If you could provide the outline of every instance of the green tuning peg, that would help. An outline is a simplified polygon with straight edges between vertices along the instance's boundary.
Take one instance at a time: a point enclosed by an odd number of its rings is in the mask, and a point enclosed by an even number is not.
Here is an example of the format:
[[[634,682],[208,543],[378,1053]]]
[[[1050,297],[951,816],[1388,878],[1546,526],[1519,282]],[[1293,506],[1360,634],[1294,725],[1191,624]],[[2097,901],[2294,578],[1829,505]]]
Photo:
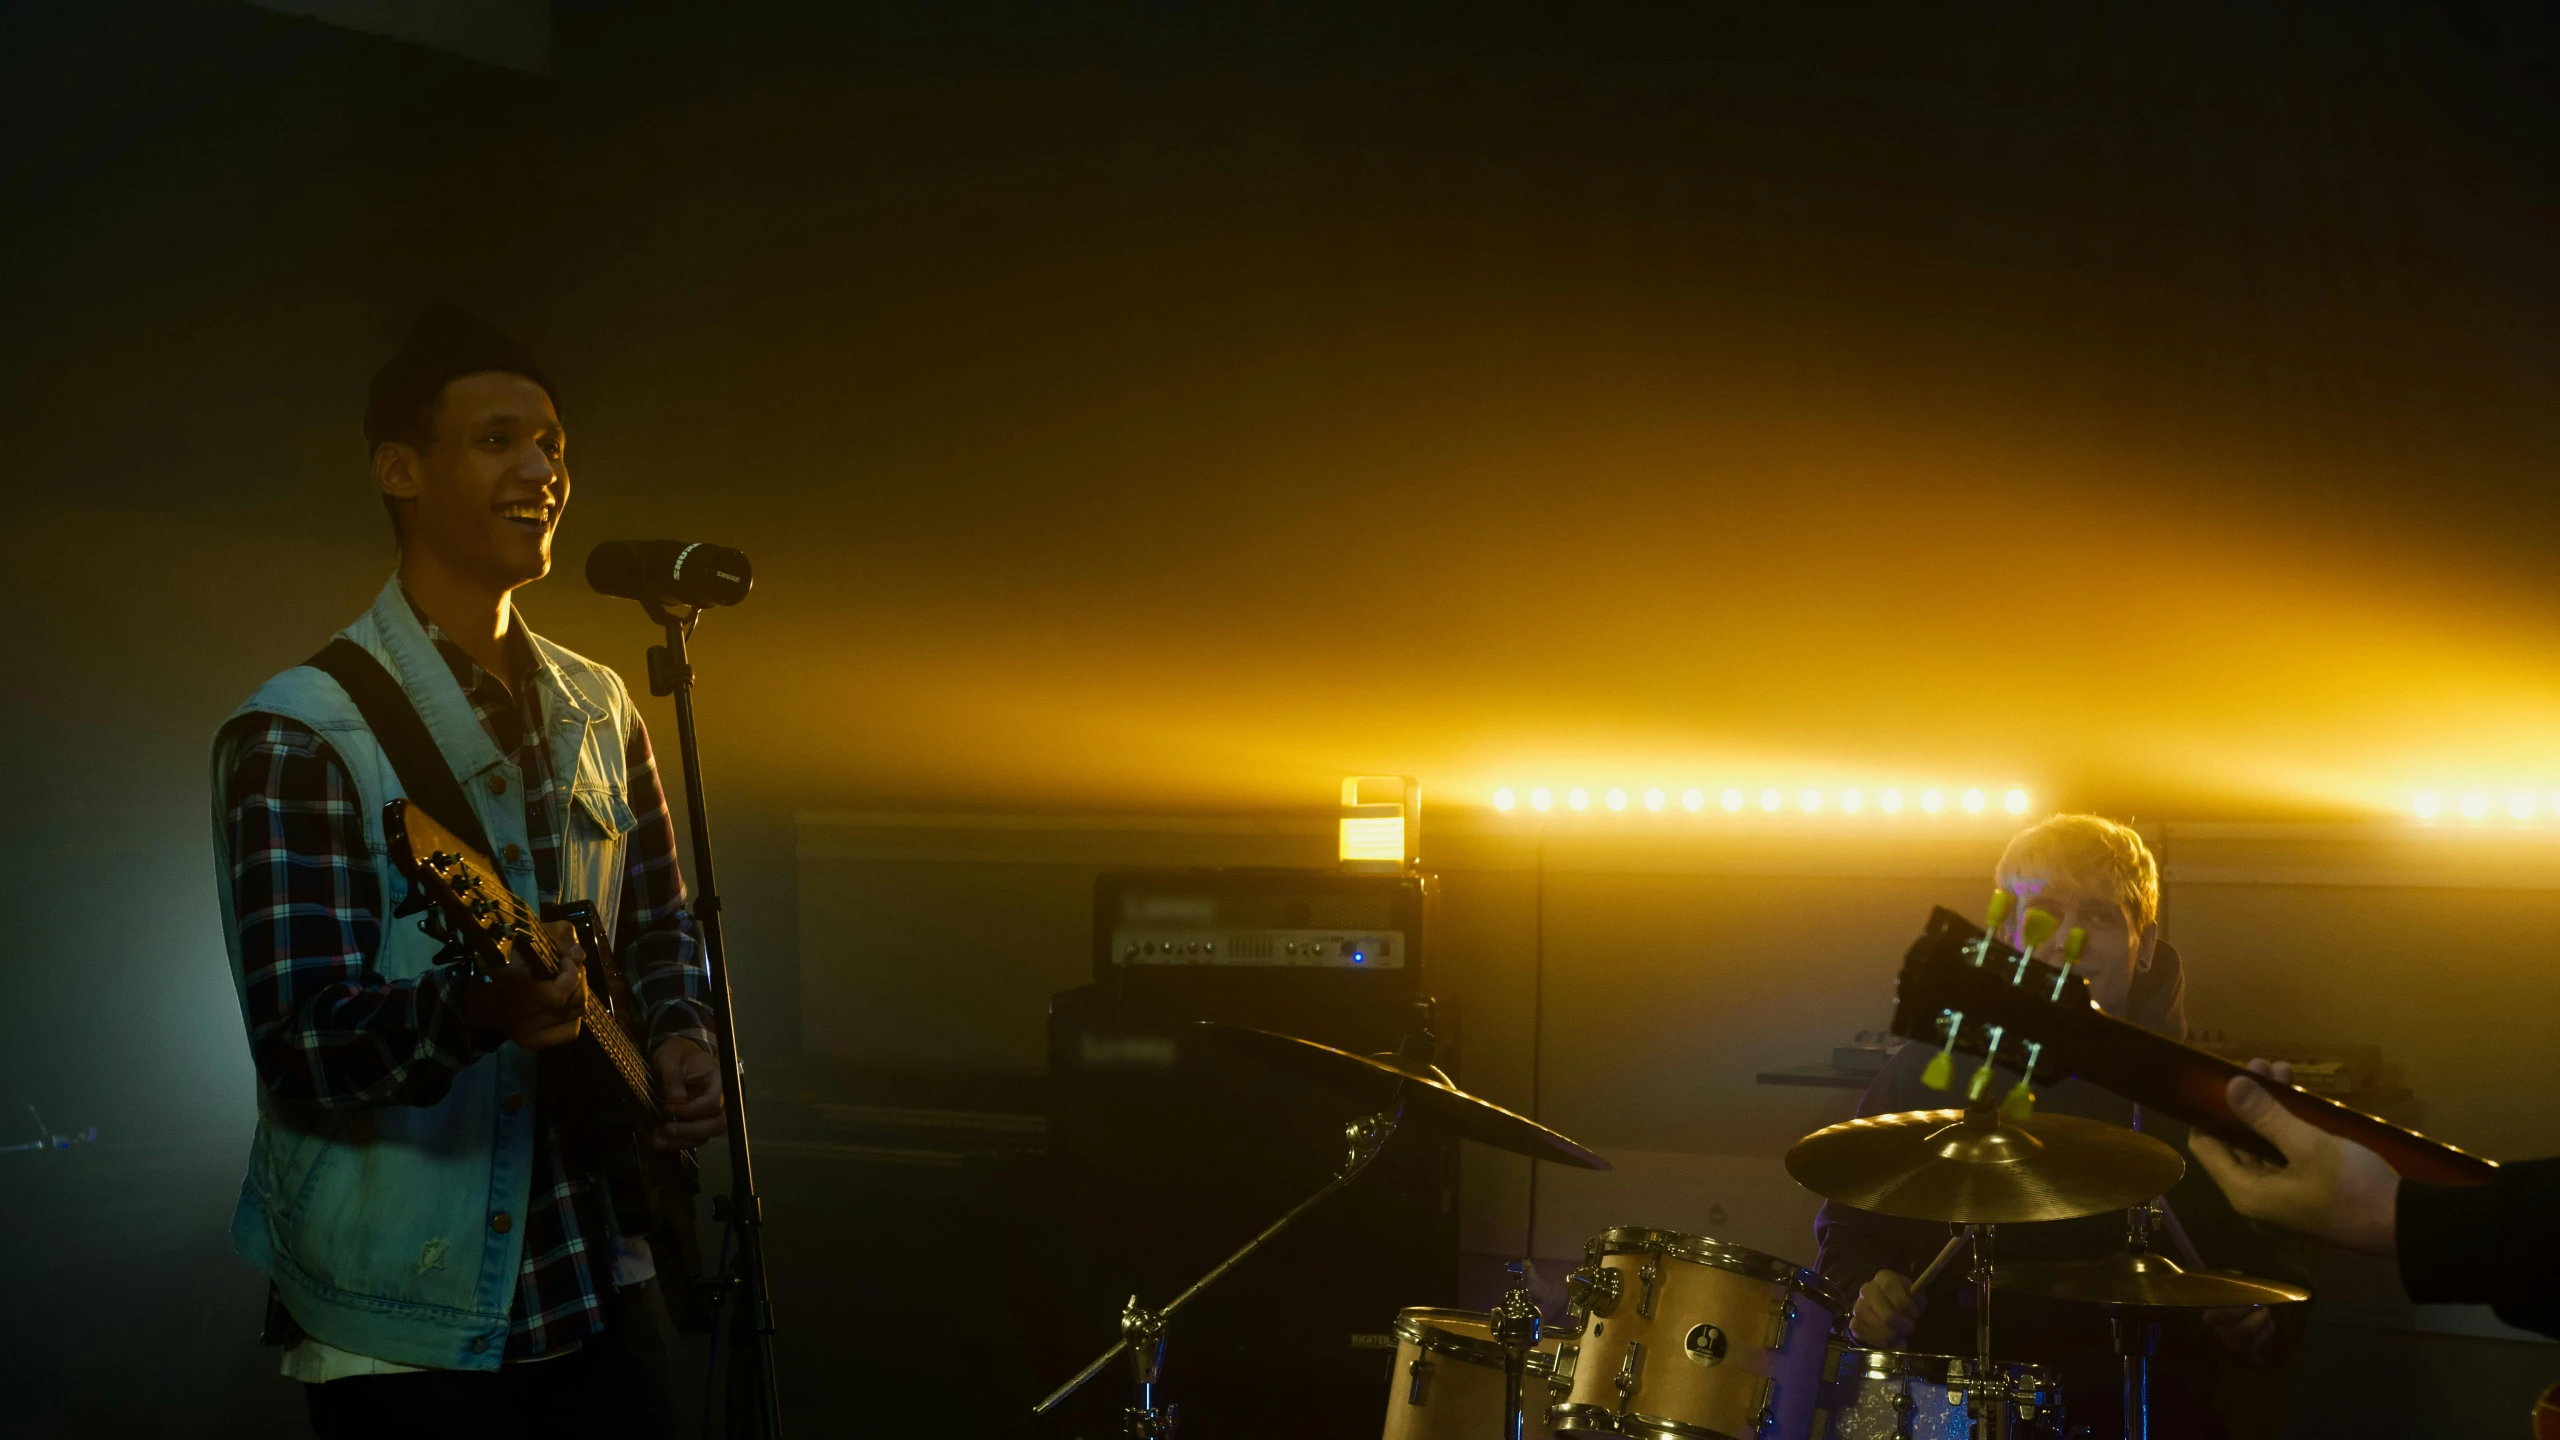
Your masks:
[[[1999,1107],[2001,1118],[2012,1123],[2021,1123],[2032,1117],[2034,1110],[2034,1098],[2027,1080],[2022,1078],[2007,1094]]]
[[[2044,910],[2031,908],[2026,911],[2022,919],[2023,950],[2030,953],[2041,947],[2060,925],[2060,917]]]
[[[1990,1029],[1986,1052],[1981,1064],[1972,1075],[1967,1090],[1967,1104],[1979,1103],[1986,1093],[1992,1077],[1993,1063],[2003,1036],[2004,1027],[1994,1026]]]
[[[1946,1015],[1946,1039],[1942,1047],[1923,1070],[1922,1083],[1930,1089],[1943,1091],[1949,1089],[1953,1082],[1953,1066],[1952,1051],[1963,1022],[1963,1012],[1950,1010]]]
[[[2050,997],[2059,1000],[2073,968],[2085,952],[2088,937],[2087,930],[2075,926],[2065,937],[2063,964],[2058,969]]]
[[[2034,1070],[2040,1056],[2041,1042],[2029,1040],[2026,1044],[2027,1054],[2024,1069],[2020,1079],[2004,1098],[1999,1109],[2003,1119],[2014,1123],[2023,1122],[2031,1117],[2034,1111],[2035,1098],[2031,1086]]]

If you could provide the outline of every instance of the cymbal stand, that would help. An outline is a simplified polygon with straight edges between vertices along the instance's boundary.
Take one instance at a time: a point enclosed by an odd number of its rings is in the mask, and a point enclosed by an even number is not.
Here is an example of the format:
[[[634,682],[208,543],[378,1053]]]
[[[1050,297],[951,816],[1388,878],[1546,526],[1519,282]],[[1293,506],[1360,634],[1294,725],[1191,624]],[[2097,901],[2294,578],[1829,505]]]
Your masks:
[[[1967,1408],[1975,1434],[1997,1440],[2006,1434],[2007,1394],[2004,1376],[1996,1375],[1992,1343],[1991,1306],[1995,1225],[1967,1225],[1967,1234],[1972,1238],[1970,1278],[1976,1289],[1977,1371],[1974,1384],[1970,1388]]]
[[[1131,1402],[1123,1413],[1123,1434],[1130,1440],[1153,1440],[1173,1434],[1178,1422],[1178,1406],[1158,1403],[1164,1346],[1163,1328],[1174,1314],[1292,1224],[1355,1179],[1374,1161],[1393,1135],[1403,1110],[1400,1097],[1391,1109],[1359,1117],[1345,1126],[1346,1157],[1331,1178],[1162,1307],[1151,1311],[1131,1296],[1121,1315],[1121,1339],[1032,1408],[1034,1416],[1046,1416],[1116,1360],[1131,1356]]]
[[[2150,1312],[2127,1308],[2110,1310],[2114,1343],[2123,1367],[2124,1440],[2150,1440],[2149,1401],[2150,1361],[2158,1345],[2160,1325]]]
[[[2160,1328],[2157,1316],[2141,1309],[2111,1307],[2110,1319],[2114,1342],[2123,1367],[2123,1433],[2126,1440],[2149,1440],[2149,1386],[2151,1357],[2156,1353]],[[2137,1256],[2148,1253],[2154,1212],[2149,1204],[2133,1206],[2128,1211],[2128,1251]]]
[[[1524,1394],[1527,1356],[1539,1340],[1542,1323],[1540,1314],[1526,1286],[1526,1261],[1512,1261],[1508,1267],[1513,1283],[1490,1313],[1491,1339],[1503,1349],[1505,1358],[1505,1405],[1502,1440],[1524,1440],[1525,1409]]]

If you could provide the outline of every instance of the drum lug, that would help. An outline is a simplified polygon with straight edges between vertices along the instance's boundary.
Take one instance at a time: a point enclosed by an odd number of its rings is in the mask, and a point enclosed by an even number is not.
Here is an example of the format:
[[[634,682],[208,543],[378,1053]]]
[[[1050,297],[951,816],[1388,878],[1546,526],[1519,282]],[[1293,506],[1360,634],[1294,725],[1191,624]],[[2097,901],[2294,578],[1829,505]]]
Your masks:
[[[1630,1343],[1622,1361],[1620,1369],[1614,1380],[1614,1386],[1619,1396],[1619,1409],[1622,1414],[1626,1412],[1641,1383],[1645,1350],[1645,1343],[1640,1341]]]
[[[1435,1367],[1427,1357],[1416,1357],[1408,1366],[1409,1383],[1406,1403],[1411,1406],[1427,1406],[1430,1386]]]
[[[1560,1345],[1550,1372],[1550,1387],[1560,1394],[1569,1391],[1578,1371],[1579,1345],[1577,1341],[1566,1341]]]
[[[1648,1257],[1644,1265],[1639,1269],[1637,1277],[1643,1288],[1637,1311],[1639,1316],[1649,1318],[1653,1315],[1657,1288],[1662,1274],[1659,1255]]]
[[[1764,1349],[1783,1352],[1790,1328],[1799,1316],[1792,1295],[1781,1297],[1773,1309],[1768,1337]]]
[[[1779,1382],[1774,1378],[1763,1378],[1759,1383],[1755,1406],[1750,1422],[1755,1435],[1765,1434],[1775,1426],[1777,1417],[1774,1405]]]
[[[1586,1264],[1567,1275],[1568,1308],[1573,1314],[1605,1317],[1613,1313],[1623,1294],[1623,1272],[1595,1264]]]

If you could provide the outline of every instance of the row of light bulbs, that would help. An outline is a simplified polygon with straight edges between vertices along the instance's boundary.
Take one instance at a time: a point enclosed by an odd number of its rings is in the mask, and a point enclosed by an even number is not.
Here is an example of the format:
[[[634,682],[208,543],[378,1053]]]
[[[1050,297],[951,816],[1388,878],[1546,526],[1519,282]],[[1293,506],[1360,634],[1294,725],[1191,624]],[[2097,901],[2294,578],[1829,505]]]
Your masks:
[[[2500,802],[2493,802],[2488,795],[2478,792],[2463,793],[2449,802],[2435,791],[2418,793],[2411,805],[2415,815],[2423,821],[2454,817],[2477,821],[2489,818],[2494,814],[2521,821],[2534,819],[2542,808],[2534,795],[2527,792],[2515,792]],[[2560,817],[2560,802],[2549,807],[2555,817]]]
[[[1832,808],[1848,815],[1866,810],[1870,798],[1854,787],[1830,793],[1806,787],[1793,796],[1793,809],[1808,815]],[[1755,796],[1734,785],[1713,798],[1726,813],[1740,813],[1754,806],[1762,813],[1776,813],[1789,808],[1789,797],[1778,787],[1761,788]],[[1661,787],[1645,789],[1634,803],[1624,788],[1609,788],[1599,799],[1609,811],[1625,811],[1632,802],[1653,813],[1665,810],[1674,798]],[[1995,803],[1991,794],[1980,788],[1967,788],[1951,802],[1965,814],[1982,814]],[[1949,809],[1950,798],[1944,790],[1933,787],[1920,790],[1914,803],[1921,812],[1934,815]],[[1906,807],[1906,795],[1898,788],[1885,788],[1872,797],[1875,810],[1896,815]],[[1997,797],[1999,807],[2012,815],[2023,815],[2029,807],[2029,795],[2021,788],[2012,788]],[[1704,811],[1712,798],[1702,788],[1690,787],[1676,796],[1680,808],[1693,813]],[[1535,786],[1525,796],[1530,811],[1549,812],[1557,804],[1554,790]],[[1563,804],[1570,812],[1589,810],[1594,800],[1588,788],[1576,786],[1564,792]],[[1507,785],[1494,791],[1491,802],[1497,811],[1509,812],[1521,805],[1522,795]]]

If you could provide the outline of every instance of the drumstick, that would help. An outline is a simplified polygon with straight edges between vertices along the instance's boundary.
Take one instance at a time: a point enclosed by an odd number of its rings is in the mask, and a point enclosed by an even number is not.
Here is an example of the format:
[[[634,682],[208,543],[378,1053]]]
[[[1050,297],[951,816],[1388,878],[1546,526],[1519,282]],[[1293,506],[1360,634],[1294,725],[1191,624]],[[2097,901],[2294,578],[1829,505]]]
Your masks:
[[[1911,1292],[1916,1295],[1941,1273],[1949,1264],[1959,1249],[1967,1244],[1972,1237],[1968,1234],[1960,1233],[1951,1238],[1938,1254],[1910,1285]]]

